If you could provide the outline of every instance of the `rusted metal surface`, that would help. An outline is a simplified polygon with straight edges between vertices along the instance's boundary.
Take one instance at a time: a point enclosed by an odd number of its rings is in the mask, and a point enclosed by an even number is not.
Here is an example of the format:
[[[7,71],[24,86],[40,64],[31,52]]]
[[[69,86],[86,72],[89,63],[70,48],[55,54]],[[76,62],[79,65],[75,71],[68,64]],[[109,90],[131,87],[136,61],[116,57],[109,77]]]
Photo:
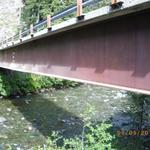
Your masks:
[[[56,75],[61,77],[87,81],[91,81],[95,83],[118,86],[120,87],[150,92],[150,23],[150,10],[122,17],[118,17],[117,19],[112,19],[104,22],[100,22],[89,25],[54,35],[41,39],[36,40],[25,44],[8,49],[9,50],[0,51],[0,67],[8,68],[16,70],[38,73],[43,73],[47,75]]]

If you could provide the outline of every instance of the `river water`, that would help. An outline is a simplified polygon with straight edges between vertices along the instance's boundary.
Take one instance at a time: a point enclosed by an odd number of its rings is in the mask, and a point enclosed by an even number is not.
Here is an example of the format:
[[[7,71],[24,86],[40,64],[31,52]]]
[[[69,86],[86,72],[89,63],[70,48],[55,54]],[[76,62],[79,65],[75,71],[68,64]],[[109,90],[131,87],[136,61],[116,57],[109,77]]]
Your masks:
[[[83,125],[85,121],[89,119],[93,121],[101,121],[103,122],[108,121],[112,123],[114,132],[117,137],[117,131],[121,129],[123,130],[138,129],[140,122],[140,117],[139,113],[135,109],[136,106],[133,100],[128,96],[127,92],[114,89],[106,88],[98,86],[90,85],[81,85],[81,86],[74,88],[63,89],[59,90],[55,90],[34,95],[29,95],[25,97],[21,98],[9,99],[0,99],[0,150],[5,150],[8,143],[12,146],[14,150],[27,150],[36,145],[44,145],[46,138],[50,135],[52,131],[57,131],[61,134],[66,138],[81,134]],[[142,137],[119,137],[120,143],[117,149],[120,150],[132,149],[139,150],[145,149],[150,150],[150,141],[149,135]],[[143,119],[144,125],[143,125],[148,131],[150,128],[150,110],[150,105],[144,105],[144,112],[147,116]],[[140,148],[136,147],[138,139],[143,139],[139,142]],[[127,149],[127,144],[129,146]]]

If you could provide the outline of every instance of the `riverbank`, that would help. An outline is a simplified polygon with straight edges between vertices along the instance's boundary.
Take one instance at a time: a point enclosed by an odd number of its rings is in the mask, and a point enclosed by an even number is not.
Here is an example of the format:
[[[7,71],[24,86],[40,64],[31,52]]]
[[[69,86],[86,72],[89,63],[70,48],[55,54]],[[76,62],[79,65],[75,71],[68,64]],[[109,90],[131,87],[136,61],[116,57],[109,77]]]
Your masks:
[[[37,75],[28,73],[24,73],[11,71],[9,70],[1,69],[0,74],[0,96],[1,98],[6,97],[19,97],[25,95],[33,94],[48,91],[54,89],[60,89],[64,88],[73,87],[77,86],[79,83],[71,81],[69,81],[61,79],[52,78],[44,76]]]

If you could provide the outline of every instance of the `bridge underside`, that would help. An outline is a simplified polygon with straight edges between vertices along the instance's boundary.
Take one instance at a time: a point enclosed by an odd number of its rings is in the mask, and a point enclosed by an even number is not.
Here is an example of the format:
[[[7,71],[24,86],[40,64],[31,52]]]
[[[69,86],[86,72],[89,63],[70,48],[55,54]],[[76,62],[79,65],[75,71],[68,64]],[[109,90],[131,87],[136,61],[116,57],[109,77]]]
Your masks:
[[[14,47],[4,50],[0,51],[0,67],[15,70],[26,72],[39,73],[52,76],[56,76],[68,79],[73,79],[79,81],[83,81],[112,87],[116,87],[133,91],[138,91],[150,94],[150,20],[149,18],[150,14],[150,10],[130,15],[120,17],[115,19],[111,19],[103,22],[99,22],[89,25],[74,29],[33,41]]]

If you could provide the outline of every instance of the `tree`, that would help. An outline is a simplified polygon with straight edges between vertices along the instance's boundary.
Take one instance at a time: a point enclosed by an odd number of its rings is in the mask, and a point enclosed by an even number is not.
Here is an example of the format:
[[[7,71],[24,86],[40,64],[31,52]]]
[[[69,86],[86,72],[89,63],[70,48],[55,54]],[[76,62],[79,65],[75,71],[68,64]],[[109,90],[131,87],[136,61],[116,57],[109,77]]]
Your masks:
[[[25,22],[25,23],[28,27],[30,24],[38,22],[44,19],[48,14],[52,15],[56,13],[66,7],[74,3],[75,1],[76,0],[71,1],[73,0],[41,0],[43,1],[37,0],[25,0],[24,3],[24,7],[22,11],[22,21]]]

